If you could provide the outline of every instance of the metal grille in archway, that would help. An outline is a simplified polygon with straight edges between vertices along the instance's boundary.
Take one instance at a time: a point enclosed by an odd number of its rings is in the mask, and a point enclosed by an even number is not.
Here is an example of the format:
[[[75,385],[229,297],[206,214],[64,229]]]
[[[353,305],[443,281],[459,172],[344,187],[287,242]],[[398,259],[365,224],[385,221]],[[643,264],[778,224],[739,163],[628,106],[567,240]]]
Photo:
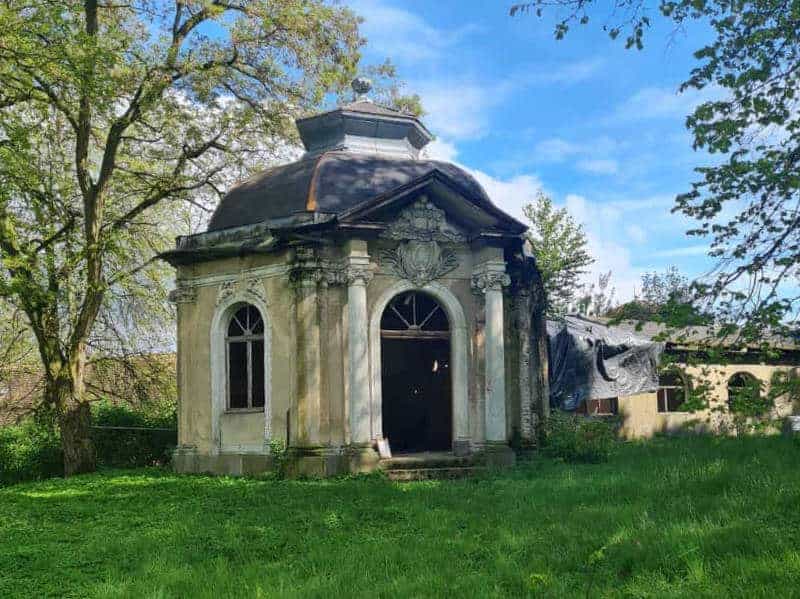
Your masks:
[[[381,337],[391,339],[448,339],[450,335],[448,318],[441,306],[429,295],[414,291],[410,291],[398,295],[392,300],[384,311],[381,321]]]

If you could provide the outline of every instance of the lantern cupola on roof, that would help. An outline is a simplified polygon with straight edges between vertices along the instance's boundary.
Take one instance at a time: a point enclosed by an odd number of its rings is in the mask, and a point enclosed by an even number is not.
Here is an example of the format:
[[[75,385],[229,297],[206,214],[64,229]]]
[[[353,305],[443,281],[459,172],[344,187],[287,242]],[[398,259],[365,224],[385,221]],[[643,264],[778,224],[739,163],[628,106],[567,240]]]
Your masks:
[[[354,93],[354,101],[327,112],[298,120],[296,124],[308,156],[318,154],[330,150],[347,150],[360,153],[387,155],[402,158],[418,159],[420,150],[434,138],[422,123],[413,115],[380,106],[372,102],[367,95],[371,88],[371,80],[364,78],[357,78],[351,83]]]

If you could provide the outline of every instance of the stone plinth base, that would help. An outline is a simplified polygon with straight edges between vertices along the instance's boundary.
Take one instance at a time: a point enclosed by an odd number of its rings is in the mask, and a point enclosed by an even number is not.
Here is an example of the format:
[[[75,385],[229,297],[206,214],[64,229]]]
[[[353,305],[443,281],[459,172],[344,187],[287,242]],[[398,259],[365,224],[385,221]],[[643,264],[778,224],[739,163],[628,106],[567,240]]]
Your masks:
[[[284,474],[292,478],[305,477],[318,478],[360,473],[368,473],[379,469],[381,463],[378,453],[370,446],[352,446],[341,448],[319,447],[291,447],[281,460]],[[200,453],[195,448],[181,447],[173,453],[173,469],[179,473],[203,473],[234,476],[253,476],[277,470],[282,465],[276,457],[267,453],[225,452],[213,454]],[[472,452],[457,446],[452,454],[443,452],[452,459],[469,459],[471,464],[495,468],[510,467],[515,464],[515,453],[506,443],[485,443]]]
[[[376,451],[370,447],[358,447],[336,448],[321,447],[303,448],[290,448],[282,461],[285,475],[294,478],[309,477],[313,478],[330,477],[353,473],[362,473],[375,471],[378,467],[379,457]],[[277,470],[280,466],[276,457],[266,453],[247,453],[225,452],[214,454],[199,453],[195,448],[177,448],[173,453],[172,466],[177,473],[205,473],[218,475],[241,476],[259,475]]]
[[[172,461],[173,469],[179,473],[205,473],[219,475],[244,476],[261,474],[272,470],[274,466],[274,461],[272,456],[265,453],[261,454],[251,453],[230,453],[208,454],[199,453],[193,449],[177,448],[173,454]]]
[[[497,442],[486,442],[480,447],[479,455],[482,462],[488,467],[499,468],[510,467],[514,466],[516,460],[516,456],[513,450],[507,443]]]

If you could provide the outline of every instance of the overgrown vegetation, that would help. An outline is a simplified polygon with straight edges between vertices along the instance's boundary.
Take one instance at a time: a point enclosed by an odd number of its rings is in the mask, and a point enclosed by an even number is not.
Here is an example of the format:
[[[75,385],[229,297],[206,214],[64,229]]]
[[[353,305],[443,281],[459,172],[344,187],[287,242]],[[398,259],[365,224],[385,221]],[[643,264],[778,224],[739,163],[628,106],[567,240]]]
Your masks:
[[[35,418],[27,418],[21,424],[10,426],[0,427],[0,486],[28,480],[39,480],[63,475],[63,457],[58,434],[50,423],[45,423]]]
[[[641,322],[656,322],[664,325],[670,330],[674,331],[689,326],[708,325],[712,323],[713,315],[702,311],[695,302],[690,281],[675,266],[667,268],[663,273],[655,272],[644,273],[641,278],[641,286],[636,298],[611,309],[605,314],[616,322],[627,320]]]
[[[316,481],[290,481],[178,476],[159,470],[103,473],[0,489],[0,596],[7,597],[385,597],[698,597],[795,597],[800,576],[800,444],[781,437],[729,439],[691,437],[622,445],[607,464],[571,464],[540,458],[515,470],[474,480],[396,484],[377,477]]]
[[[91,435],[96,448],[99,465],[106,467],[129,467],[163,465],[168,463],[176,442],[177,419],[174,402],[167,401],[147,404],[134,409],[127,405],[116,405],[106,400],[93,405]],[[64,474],[63,456],[57,425],[45,413],[40,412],[25,419],[18,425],[0,427],[0,485],[12,484],[22,481],[44,479]]]
[[[614,449],[619,443],[617,439],[618,420],[614,418],[600,417],[588,417],[565,412],[560,410],[554,410],[544,424],[541,433],[541,442],[544,453],[549,456],[559,458],[569,462],[583,462],[596,463],[608,460]]]

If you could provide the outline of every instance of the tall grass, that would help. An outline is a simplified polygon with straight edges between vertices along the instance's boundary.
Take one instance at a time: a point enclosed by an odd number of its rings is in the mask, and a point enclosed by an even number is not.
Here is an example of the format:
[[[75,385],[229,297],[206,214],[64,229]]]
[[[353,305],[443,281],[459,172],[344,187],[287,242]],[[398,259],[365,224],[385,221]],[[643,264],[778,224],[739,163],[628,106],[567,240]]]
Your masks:
[[[683,438],[624,445],[603,465],[569,464],[541,458],[512,471],[466,481],[395,484],[378,477],[320,481],[287,481],[178,476],[159,470],[125,471],[13,486],[0,491],[0,596],[179,597],[526,597],[798,597],[800,575],[800,444],[778,437],[729,439]]]

